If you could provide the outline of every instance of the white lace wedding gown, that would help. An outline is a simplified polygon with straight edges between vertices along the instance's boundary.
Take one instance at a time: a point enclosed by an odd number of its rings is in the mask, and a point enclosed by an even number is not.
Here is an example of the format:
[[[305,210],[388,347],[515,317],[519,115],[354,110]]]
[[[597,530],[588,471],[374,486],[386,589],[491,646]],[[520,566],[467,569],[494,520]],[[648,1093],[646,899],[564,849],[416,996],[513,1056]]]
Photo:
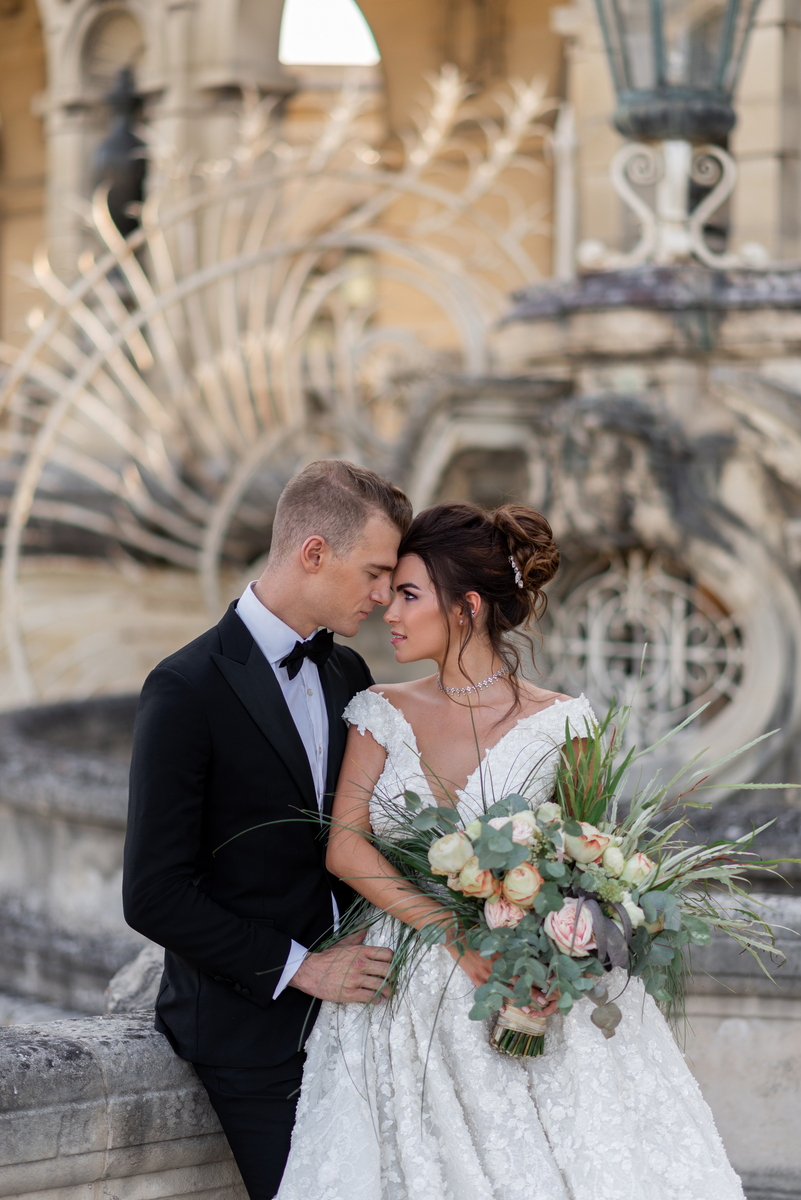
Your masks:
[[[511,1060],[488,1046],[489,1023],[469,1020],[473,986],[442,946],[428,951],[396,1008],[324,1003],[311,1036],[289,1160],[277,1200],[744,1200],[739,1180],[729,1164],[709,1110],[655,1003],[633,979],[617,1001],[624,1018],[609,1042],[590,1021],[591,1001],[579,1001],[567,1017],[550,1017],[543,1057]],[[537,766],[526,793],[533,804],[551,797],[556,769],[555,747],[564,742],[567,717],[574,736],[585,736],[590,704],[580,696],[523,719],[490,750],[458,796],[458,809],[465,822],[482,812],[482,778],[488,802],[518,788]],[[427,804],[435,803],[421,769],[414,732],[401,713],[380,694],[363,691],[350,702],[344,718],[371,734],[387,751],[386,765],[370,803],[374,830],[386,830],[389,818],[381,799],[412,787]],[[610,997],[623,989],[625,974],[616,970],[610,977]],[[383,942],[392,936],[387,921]]]

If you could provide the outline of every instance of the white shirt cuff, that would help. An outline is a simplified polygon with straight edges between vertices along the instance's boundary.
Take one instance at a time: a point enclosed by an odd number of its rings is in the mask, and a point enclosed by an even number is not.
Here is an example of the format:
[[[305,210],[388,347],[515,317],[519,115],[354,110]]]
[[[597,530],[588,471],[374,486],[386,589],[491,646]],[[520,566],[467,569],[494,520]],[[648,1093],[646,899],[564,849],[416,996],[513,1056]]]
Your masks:
[[[273,994],[273,999],[277,999],[289,984],[307,955],[308,950],[298,943],[292,940],[290,951],[284,969]]]

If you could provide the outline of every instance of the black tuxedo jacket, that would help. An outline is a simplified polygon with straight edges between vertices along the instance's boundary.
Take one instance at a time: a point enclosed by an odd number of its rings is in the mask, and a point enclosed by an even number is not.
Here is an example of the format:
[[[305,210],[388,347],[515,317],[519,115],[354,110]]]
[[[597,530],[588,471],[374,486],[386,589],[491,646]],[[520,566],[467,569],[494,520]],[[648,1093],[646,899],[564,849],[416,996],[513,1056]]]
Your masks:
[[[324,869],[327,826],[320,823],[312,776],[305,750],[271,667],[232,605],[218,625],[162,662],[148,677],[142,691],[135,725],[123,883],[124,911],[128,924],[165,948],[165,968],[156,1005],[156,1027],[168,1036],[180,1057],[214,1066],[271,1066],[293,1056],[313,1024],[319,1003],[290,986],[272,1000],[293,939],[311,949],[332,930],[332,890],[343,912],[353,895]],[[348,735],[342,713],[352,696],[373,683],[366,664],[353,650],[337,645],[320,673],[329,721],[326,812],[330,806]]]

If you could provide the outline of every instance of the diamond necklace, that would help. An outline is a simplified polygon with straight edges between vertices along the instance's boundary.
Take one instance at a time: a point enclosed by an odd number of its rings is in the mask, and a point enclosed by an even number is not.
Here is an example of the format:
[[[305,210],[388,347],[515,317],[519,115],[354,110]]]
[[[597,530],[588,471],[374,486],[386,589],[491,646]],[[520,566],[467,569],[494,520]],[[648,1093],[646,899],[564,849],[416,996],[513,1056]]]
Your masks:
[[[437,685],[440,691],[452,696],[464,695],[470,693],[477,692],[481,689],[490,687],[502,677],[508,673],[508,667],[502,666],[498,671],[475,685],[470,685],[459,688],[451,687],[442,685],[440,673],[437,673]]]

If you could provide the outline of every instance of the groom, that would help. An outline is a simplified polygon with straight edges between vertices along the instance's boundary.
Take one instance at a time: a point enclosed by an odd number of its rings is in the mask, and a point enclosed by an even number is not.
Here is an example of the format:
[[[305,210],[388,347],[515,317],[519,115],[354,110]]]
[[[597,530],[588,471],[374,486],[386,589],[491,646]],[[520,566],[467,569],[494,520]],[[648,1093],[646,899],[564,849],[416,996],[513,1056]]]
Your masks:
[[[134,736],[123,888],[125,916],[131,926],[166,948],[164,972],[156,1004],[156,1023],[180,1056],[192,1062],[212,1101],[252,1200],[271,1200],[277,1191],[287,1156],[304,1059],[302,1045],[315,1020],[321,999],[366,1003],[381,992],[390,951],[354,942],[315,952],[353,895],[325,871],[326,822],[345,747],[346,727],[341,715],[352,696],[373,683],[367,665],[354,650],[334,644],[332,632],[352,637],[376,604],[387,605],[399,541],[411,521],[411,504],[400,490],[373,472],[342,460],[312,463],[288,484],[277,505],[268,567],[213,628],[165,660],[149,676],[142,690]]]

